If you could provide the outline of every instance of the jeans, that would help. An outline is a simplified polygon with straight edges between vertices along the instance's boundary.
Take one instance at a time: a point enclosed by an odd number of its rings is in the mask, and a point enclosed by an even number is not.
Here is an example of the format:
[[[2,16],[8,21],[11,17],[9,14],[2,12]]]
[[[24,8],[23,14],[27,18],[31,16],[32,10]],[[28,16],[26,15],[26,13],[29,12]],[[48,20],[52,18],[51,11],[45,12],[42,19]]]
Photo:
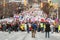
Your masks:
[[[11,28],[9,26],[8,31],[10,34],[11,32]]]
[[[49,39],[50,35],[49,32],[45,32],[45,37],[47,38],[48,37]]]
[[[51,31],[53,34],[54,30],[54,29],[55,28],[51,27]]]
[[[58,28],[55,28],[55,31],[58,32]]]
[[[30,30],[28,28],[27,30],[28,34]]]
[[[6,31],[6,27],[3,27],[3,31]]]
[[[36,30],[33,29],[32,32],[32,37],[35,38]]]
[[[44,27],[41,27],[41,31],[44,31]]]

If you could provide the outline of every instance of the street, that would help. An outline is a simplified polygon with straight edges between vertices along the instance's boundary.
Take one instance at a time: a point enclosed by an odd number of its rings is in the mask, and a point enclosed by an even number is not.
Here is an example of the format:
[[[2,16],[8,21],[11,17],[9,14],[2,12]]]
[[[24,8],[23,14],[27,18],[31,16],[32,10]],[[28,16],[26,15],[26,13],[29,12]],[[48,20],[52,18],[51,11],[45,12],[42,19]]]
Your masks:
[[[0,0],[0,40],[60,40],[60,1],[58,0],[52,0],[54,1],[50,0]],[[48,38],[46,38],[46,36],[48,34]],[[49,35],[49,31],[50,33],[50,38]],[[29,33],[27,33],[28,30]],[[36,36],[35,33],[35,31],[36,32]],[[36,30],[38,31],[37,33]],[[5,32],[8,31],[10,32]],[[46,31],[46,35],[45,34],[45,33]],[[41,32],[39,32],[40,30]],[[45,31],[45,32],[44,32],[42,31]],[[19,32],[16,32],[17,31]],[[32,38],[33,37],[35,38]]]
[[[45,33],[38,32],[36,33],[36,37],[34,38],[31,37],[31,31],[30,33],[24,32],[18,31],[20,32],[11,32],[11,34],[10,34],[7,32],[1,32],[0,30],[0,40],[60,40],[60,34],[59,36],[60,33],[52,33],[54,34],[50,33],[50,38],[45,38]]]

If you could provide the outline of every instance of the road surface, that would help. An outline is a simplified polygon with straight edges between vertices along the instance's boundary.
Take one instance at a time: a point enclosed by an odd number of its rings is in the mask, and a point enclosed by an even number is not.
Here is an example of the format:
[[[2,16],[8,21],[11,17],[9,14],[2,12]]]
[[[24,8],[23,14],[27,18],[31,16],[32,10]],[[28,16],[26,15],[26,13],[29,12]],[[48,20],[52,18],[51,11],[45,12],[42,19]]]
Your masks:
[[[50,33],[50,38],[45,38],[45,33],[38,32],[36,33],[36,37],[34,38],[31,37],[31,31],[30,33],[24,32],[18,31],[20,32],[11,32],[11,34],[7,33],[9,32],[4,32],[0,31],[0,40],[60,40],[60,33],[52,33],[54,34]]]

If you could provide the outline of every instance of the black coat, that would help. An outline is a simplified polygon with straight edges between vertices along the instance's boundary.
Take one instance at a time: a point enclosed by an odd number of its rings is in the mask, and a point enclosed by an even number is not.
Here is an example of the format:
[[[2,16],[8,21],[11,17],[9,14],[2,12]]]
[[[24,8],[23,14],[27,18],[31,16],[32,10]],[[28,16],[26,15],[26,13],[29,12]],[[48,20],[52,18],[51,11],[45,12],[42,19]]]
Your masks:
[[[50,30],[50,25],[51,24],[47,23],[46,24],[45,32],[50,32],[51,28]]]
[[[27,23],[27,30],[29,30],[29,25]]]

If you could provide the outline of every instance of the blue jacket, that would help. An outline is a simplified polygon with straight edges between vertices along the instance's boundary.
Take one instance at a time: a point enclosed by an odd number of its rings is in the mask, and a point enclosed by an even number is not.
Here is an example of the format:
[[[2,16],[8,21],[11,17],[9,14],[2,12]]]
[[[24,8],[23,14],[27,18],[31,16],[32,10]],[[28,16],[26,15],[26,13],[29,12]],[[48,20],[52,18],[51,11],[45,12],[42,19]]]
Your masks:
[[[37,25],[36,24],[32,24],[32,29],[36,30],[37,29]]]

